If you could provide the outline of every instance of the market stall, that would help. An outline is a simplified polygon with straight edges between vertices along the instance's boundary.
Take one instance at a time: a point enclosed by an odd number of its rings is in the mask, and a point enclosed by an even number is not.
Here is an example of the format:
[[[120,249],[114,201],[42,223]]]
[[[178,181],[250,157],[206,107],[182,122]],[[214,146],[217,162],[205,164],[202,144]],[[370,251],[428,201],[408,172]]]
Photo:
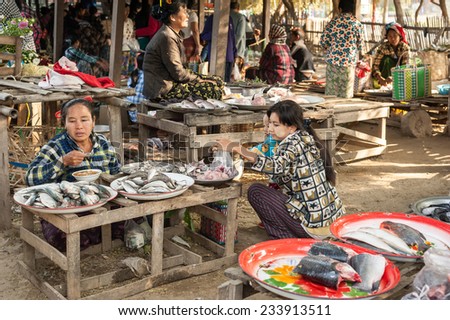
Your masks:
[[[123,160],[122,132],[121,107],[123,107],[123,100],[117,98],[127,96],[133,93],[133,89],[106,88],[107,89],[83,85],[80,89],[72,90],[63,89],[59,90],[44,90],[36,84],[36,80],[28,81],[0,80],[0,105],[9,108],[13,108],[20,104],[27,103],[30,105],[34,103],[50,103],[50,106],[41,108],[41,114],[39,115],[42,119],[54,119],[53,113],[57,111],[56,102],[66,101],[75,98],[83,98],[89,95],[95,101],[104,103],[109,106],[110,122],[110,133],[111,141],[116,142],[115,146]],[[8,160],[9,162],[8,116],[0,112],[0,117],[1,157],[3,160],[2,171],[0,175],[1,188],[0,215],[0,228],[5,229],[11,227],[11,216],[9,175]],[[47,124],[44,120],[43,125]]]

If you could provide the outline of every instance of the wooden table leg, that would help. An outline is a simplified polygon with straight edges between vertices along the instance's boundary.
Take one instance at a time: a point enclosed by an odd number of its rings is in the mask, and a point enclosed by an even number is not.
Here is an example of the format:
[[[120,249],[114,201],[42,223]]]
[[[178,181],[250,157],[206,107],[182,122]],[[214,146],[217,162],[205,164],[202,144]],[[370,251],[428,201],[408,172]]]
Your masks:
[[[164,224],[164,212],[163,212],[153,214],[152,221],[152,238],[151,261],[151,272],[152,276],[157,275],[162,273],[163,248]]]
[[[75,233],[67,234],[66,252],[68,268],[67,273],[66,271],[67,277],[66,281],[67,283],[67,299],[79,299],[81,296],[80,279],[81,281],[80,255],[80,232]]]
[[[36,264],[35,254],[35,250],[33,246],[29,245],[27,241],[23,241],[23,260],[24,262],[30,269],[35,270]],[[22,227],[33,234],[34,234],[34,217],[33,213],[22,207]]]
[[[224,256],[229,256],[234,254],[235,235],[237,228],[237,207],[238,199],[234,198],[228,200],[227,213],[226,237],[225,243],[225,247]]]
[[[9,156],[8,149],[9,141],[7,127],[8,129],[8,118],[0,114],[0,178],[0,184],[2,187],[2,192],[0,192],[0,229],[6,230],[12,227],[11,216],[10,194],[9,181]]]
[[[139,161],[146,161],[147,159],[148,145],[149,131],[149,127],[140,123],[139,122],[139,127],[138,131],[139,141],[138,151],[139,153],[138,157]],[[139,114],[138,117],[139,119]]]

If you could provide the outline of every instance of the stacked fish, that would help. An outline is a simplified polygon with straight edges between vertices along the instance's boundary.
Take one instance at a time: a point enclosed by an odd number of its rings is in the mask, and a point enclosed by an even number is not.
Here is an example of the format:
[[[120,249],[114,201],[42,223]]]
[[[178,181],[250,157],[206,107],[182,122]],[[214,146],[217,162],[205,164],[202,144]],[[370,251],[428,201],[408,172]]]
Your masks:
[[[341,282],[348,281],[353,283],[352,287],[365,292],[372,293],[377,291],[379,287],[381,279],[385,271],[386,259],[381,255],[374,255],[365,253],[359,254],[350,249],[337,246],[328,242],[316,242],[311,246],[307,256],[303,257],[297,266],[293,270],[293,275],[299,275],[308,280],[325,286],[330,288],[337,289]]]
[[[124,191],[131,194],[146,194],[170,192],[180,190],[187,187],[186,182],[182,180],[180,181],[175,180],[163,173],[159,172],[154,168],[146,172],[142,171],[138,171],[123,178],[117,179],[117,185],[114,189],[118,191]]]
[[[414,228],[405,224],[389,221],[383,221],[379,228],[369,227],[362,227],[354,231],[351,231],[343,234],[342,237],[352,243],[369,249],[399,255],[416,256],[421,255],[432,246],[432,242],[423,234]]]
[[[450,223],[450,202],[446,202],[448,203],[436,203],[422,209],[422,214],[444,222]]]
[[[198,99],[193,102],[186,100],[181,101],[181,103],[177,104],[176,105],[184,109],[196,109],[215,110],[225,110],[229,109],[229,106],[225,103],[219,100],[213,99],[201,100],[203,99]]]
[[[40,187],[34,187],[21,191],[21,194],[25,200],[26,198],[25,205],[40,208],[67,208],[88,205],[92,205],[105,200],[111,196],[108,190],[104,186],[97,184],[83,181],[75,182],[62,181],[61,183],[56,183],[43,185]]]

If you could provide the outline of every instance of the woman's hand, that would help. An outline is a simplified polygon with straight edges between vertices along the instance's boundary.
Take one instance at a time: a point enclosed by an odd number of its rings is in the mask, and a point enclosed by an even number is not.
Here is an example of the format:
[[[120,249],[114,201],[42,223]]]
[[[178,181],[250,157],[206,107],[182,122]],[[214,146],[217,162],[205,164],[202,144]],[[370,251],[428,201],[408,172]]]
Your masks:
[[[79,166],[85,158],[85,153],[78,151],[74,150],[63,156],[62,158],[64,166],[69,167]]]
[[[390,82],[388,82],[389,77],[388,79],[383,78],[381,75],[378,75],[377,78],[377,80],[381,87],[382,86],[386,86],[388,83],[392,82],[392,80],[392,78]]]

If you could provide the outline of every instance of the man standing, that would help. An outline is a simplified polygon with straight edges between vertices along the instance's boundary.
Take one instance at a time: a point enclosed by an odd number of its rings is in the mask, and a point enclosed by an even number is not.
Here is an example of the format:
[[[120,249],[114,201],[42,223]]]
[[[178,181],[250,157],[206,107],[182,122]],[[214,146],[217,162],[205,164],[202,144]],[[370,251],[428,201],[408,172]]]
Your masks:
[[[235,39],[237,51],[237,55],[235,61],[241,71],[244,64],[245,60],[244,61],[246,46],[246,19],[244,15],[239,12],[240,6],[237,1],[233,1],[230,5],[230,15],[233,22]]]

